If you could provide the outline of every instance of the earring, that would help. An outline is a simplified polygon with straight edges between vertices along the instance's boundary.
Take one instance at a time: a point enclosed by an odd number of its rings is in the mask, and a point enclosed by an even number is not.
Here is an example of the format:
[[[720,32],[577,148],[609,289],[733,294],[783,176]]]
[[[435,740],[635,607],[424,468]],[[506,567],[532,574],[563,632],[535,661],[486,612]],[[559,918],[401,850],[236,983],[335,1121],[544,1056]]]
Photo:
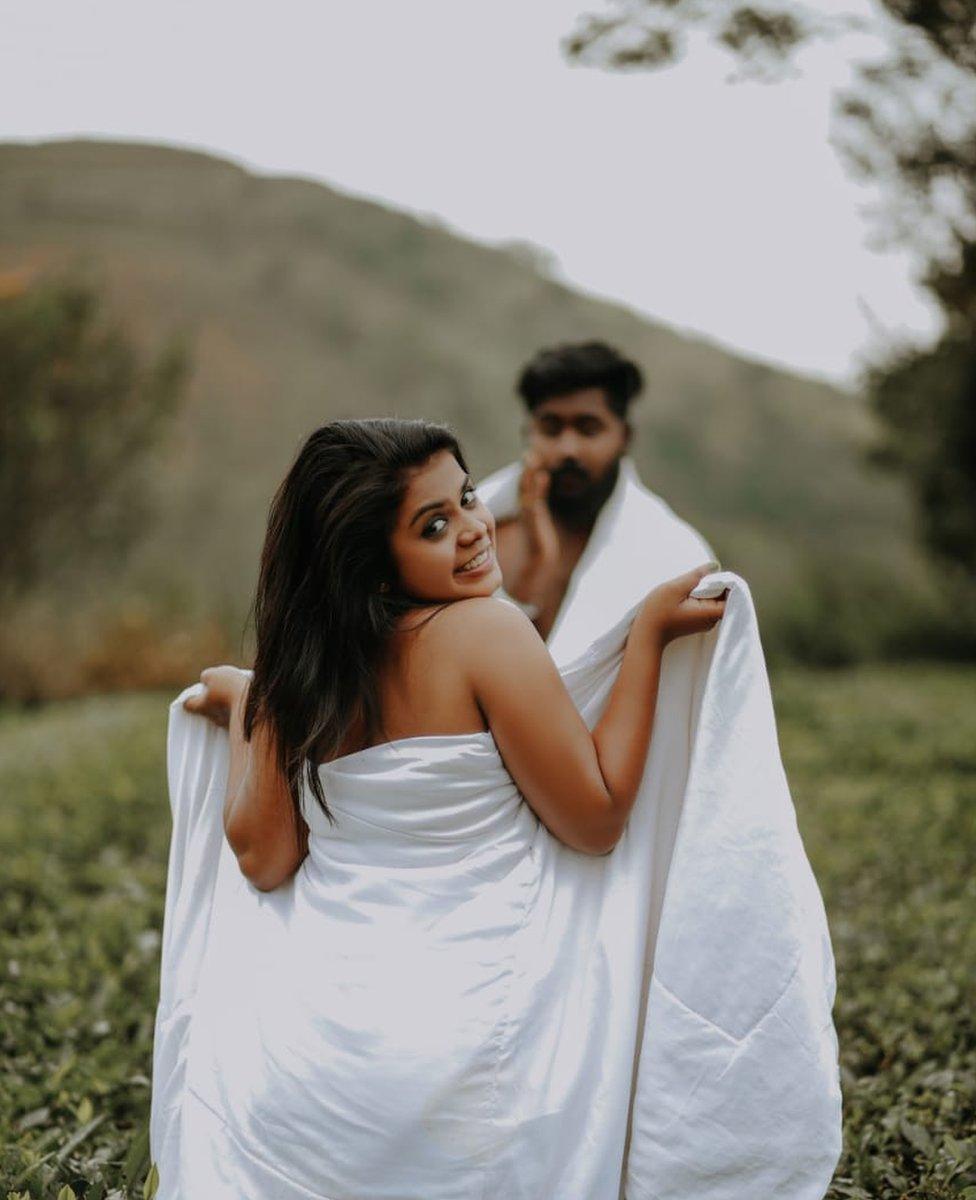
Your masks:
[[[379,587],[379,591],[383,593],[389,592],[390,588],[390,585],[388,581],[382,581]]]

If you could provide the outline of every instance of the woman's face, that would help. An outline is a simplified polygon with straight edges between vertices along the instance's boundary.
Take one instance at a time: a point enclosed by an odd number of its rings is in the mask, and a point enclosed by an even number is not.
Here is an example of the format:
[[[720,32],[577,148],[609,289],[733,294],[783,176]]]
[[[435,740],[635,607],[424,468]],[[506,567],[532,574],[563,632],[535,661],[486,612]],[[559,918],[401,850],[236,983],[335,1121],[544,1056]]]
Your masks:
[[[479,498],[470,479],[448,449],[435,452],[424,465],[410,471],[408,484],[392,535],[391,548],[398,572],[400,589],[418,599],[440,601],[491,595],[503,582],[495,554],[495,520]]]

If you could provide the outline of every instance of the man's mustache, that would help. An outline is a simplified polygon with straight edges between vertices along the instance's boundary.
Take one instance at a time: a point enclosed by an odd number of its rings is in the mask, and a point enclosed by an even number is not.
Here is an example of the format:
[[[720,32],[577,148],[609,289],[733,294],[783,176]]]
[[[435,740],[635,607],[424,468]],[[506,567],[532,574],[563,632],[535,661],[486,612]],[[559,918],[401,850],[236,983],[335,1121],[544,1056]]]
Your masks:
[[[589,474],[581,467],[576,464],[570,463],[566,463],[552,470],[550,476],[550,483],[557,485],[564,479],[572,481],[589,482],[590,478]]]

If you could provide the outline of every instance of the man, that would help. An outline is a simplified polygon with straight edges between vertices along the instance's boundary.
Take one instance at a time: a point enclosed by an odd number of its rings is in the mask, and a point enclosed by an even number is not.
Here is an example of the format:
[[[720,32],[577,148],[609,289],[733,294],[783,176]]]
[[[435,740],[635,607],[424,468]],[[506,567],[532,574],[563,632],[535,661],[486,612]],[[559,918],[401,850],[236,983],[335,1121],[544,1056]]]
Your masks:
[[[528,612],[559,663],[570,661],[657,583],[715,558],[706,541],[641,482],[628,452],[634,435],[627,411],[644,386],[640,369],[610,346],[597,341],[561,345],[538,352],[522,371],[516,388],[527,410],[525,456],[481,481],[478,491],[497,519],[496,548],[507,594]]]

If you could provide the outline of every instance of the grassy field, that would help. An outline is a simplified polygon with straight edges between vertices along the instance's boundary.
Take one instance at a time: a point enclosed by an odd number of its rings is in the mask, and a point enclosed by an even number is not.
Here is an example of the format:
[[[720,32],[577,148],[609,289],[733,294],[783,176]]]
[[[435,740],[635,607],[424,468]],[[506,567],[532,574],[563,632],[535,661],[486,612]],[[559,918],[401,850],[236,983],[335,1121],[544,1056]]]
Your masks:
[[[888,666],[824,673],[779,670],[773,678],[782,745],[806,845],[825,897],[838,965],[837,1025],[841,1044],[846,1118],[845,1153],[828,1196],[869,1199],[976,1197],[976,966],[976,669]],[[32,713],[0,712],[0,852],[2,859],[0,977],[0,1197],[108,1200],[143,1195],[151,1049],[169,820],[163,775],[167,695],[147,694],[60,703]]]

